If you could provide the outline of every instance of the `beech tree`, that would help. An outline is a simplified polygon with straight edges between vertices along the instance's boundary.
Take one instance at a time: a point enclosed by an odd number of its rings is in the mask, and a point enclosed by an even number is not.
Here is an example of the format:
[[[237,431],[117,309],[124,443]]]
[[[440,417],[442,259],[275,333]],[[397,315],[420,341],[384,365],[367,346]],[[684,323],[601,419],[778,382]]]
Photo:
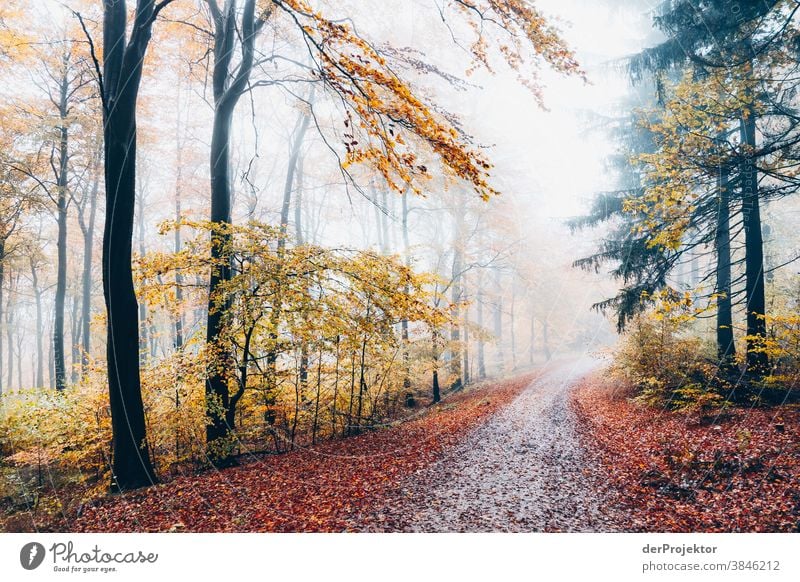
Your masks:
[[[144,61],[156,16],[173,0],[138,0],[129,38],[127,27],[127,8],[125,0],[104,0],[103,41],[103,72],[98,71],[102,97],[104,130],[104,166],[106,211],[103,242],[103,288],[107,314],[107,353],[109,392],[113,431],[113,466],[112,489],[121,491],[153,484],[156,480],[148,450],[139,371],[139,340],[138,309],[131,268],[136,182],[136,108]]]

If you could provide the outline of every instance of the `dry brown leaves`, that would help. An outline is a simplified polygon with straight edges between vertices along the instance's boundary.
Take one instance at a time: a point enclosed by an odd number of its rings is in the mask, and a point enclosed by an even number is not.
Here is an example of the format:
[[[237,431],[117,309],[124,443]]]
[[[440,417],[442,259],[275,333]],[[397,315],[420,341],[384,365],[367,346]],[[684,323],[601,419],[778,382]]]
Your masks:
[[[800,410],[787,408],[733,409],[717,415],[690,415],[648,408],[633,403],[610,381],[596,377],[587,381],[573,393],[571,404],[578,414],[582,436],[609,478],[608,488],[620,498],[632,517],[631,530],[681,532],[800,532]]]
[[[356,522],[357,516],[368,514],[371,507],[383,505],[382,496],[392,491],[400,480],[441,457],[445,448],[457,442],[464,433],[480,424],[520,393],[532,381],[533,373],[515,379],[479,387],[453,395],[421,416],[388,429],[325,443],[312,448],[279,455],[263,456],[246,460],[238,467],[179,478],[149,489],[104,499],[52,527],[59,531],[102,532],[148,532],[171,531],[215,532],[320,532],[361,530],[366,524]]]

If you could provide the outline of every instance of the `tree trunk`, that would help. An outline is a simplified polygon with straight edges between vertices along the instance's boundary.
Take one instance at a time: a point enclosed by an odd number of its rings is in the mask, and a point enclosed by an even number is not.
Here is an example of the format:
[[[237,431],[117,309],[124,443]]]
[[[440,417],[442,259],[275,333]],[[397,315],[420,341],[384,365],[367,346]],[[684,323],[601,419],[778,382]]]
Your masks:
[[[743,226],[745,233],[745,284],[747,331],[747,352],[746,356],[747,372],[755,377],[759,377],[768,371],[769,364],[768,356],[764,350],[764,342],[766,338],[766,313],[763,248],[760,213],[758,176],[755,157],[752,153],[756,146],[756,114],[752,108],[748,108],[740,121],[741,142],[747,149],[741,162],[742,202]]]
[[[88,224],[83,222],[83,214],[79,213],[80,222],[84,241],[83,266],[82,273],[82,305],[81,309],[82,315],[81,323],[82,327],[81,334],[81,372],[84,377],[87,372],[91,347],[92,288],[92,278],[95,220],[96,220],[97,198],[100,183],[98,170],[96,167],[94,181],[90,192]]]
[[[461,310],[458,305],[463,300],[462,275],[464,264],[464,221],[463,210],[459,208],[455,210],[455,239],[453,245],[453,255],[451,293],[451,302],[455,307],[453,311],[453,318],[454,322],[451,328],[450,338],[452,345],[452,350],[450,364],[450,371],[455,377],[450,389],[459,389],[463,386],[462,369],[461,333]]]
[[[7,387],[9,391],[12,389],[14,372],[14,345],[13,338],[15,311],[14,299],[16,285],[12,283],[13,279],[9,281],[9,290],[6,308],[6,327],[7,351]]]
[[[516,296],[515,278],[512,273],[511,290],[510,315],[509,327],[511,346],[510,345],[511,352],[512,366],[512,370],[516,369],[517,365],[516,354],[516,341],[515,318]]]
[[[152,484],[156,481],[147,445],[146,430],[139,371],[139,344],[138,309],[131,268],[136,178],[136,107],[145,53],[150,40],[152,23],[155,19],[153,0],[139,0],[130,41],[126,43],[127,9],[123,0],[104,0],[104,26],[103,39],[104,71],[103,80],[106,207],[102,262],[104,299],[107,311],[107,352],[109,391],[113,439],[112,490],[122,491]]]
[[[543,347],[545,356],[545,360],[548,361],[551,359],[551,353],[549,343],[549,323],[546,318],[543,322]]]
[[[438,377],[439,357],[438,339],[439,335],[435,329],[432,335],[432,358],[433,362],[432,385],[432,402],[435,404],[441,401],[441,397],[440,386]]]
[[[4,290],[3,286],[5,277],[5,264],[6,258],[5,249],[6,239],[5,236],[0,239],[0,324],[2,324],[4,315]],[[2,330],[0,330],[0,395],[3,395],[3,383],[2,379],[3,369],[3,339]]]
[[[283,249],[285,245],[288,229],[289,212],[290,212],[292,196],[295,187],[296,177],[299,182],[298,169],[303,142],[309,125],[311,115],[305,112],[301,112],[296,124],[291,145],[289,161],[284,186],[283,198],[280,217],[280,229],[281,237],[278,242],[279,248]],[[309,103],[313,102],[314,96],[313,87],[309,95]],[[302,241],[302,235],[297,229],[297,238]],[[295,210],[296,218],[299,205],[296,204]]]
[[[175,216],[176,226],[174,234],[174,251],[176,254],[180,252],[182,246],[180,220],[182,219],[181,194],[182,184],[182,157],[183,145],[178,135],[177,164],[177,169],[175,193]],[[176,312],[174,322],[175,339],[174,346],[176,350],[180,350],[183,346],[184,342],[183,321],[183,292],[182,288],[183,282],[183,278],[180,269],[176,269],[175,275],[176,293]]]
[[[67,124],[69,79],[67,63],[65,63],[63,76],[61,80],[59,108],[60,121],[59,132],[59,162],[57,180],[57,263],[56,268],[57,274],[55,296],[55,309],[53,333],[53,346],[56,383],[56,390],[63,390],[66,386],[66,372],[64,346],[64,329],[67,263],[67,213],[68,165],[69,157],[68,153],[69,137]]]
[[[256,32],[255,0],[247,0],[243,9],[241,35],[237,29],[235,1],[227,0],[223,13],[216,9],[216,2],[210,3],[215,23],[213,89],[215,107],[210,159],[211,205],[211,223],[224,228],[231,223],[232,189],[230,171],[230,139],[232,118],[236,106],[249,81],[254,55],[254,40]],[[232,279],[231,261],[223,256],[231,238],[227,232],[215,232],[212,239],[211,258],[215,266],[224,258],[224,263],[212,268],[209,283],[206,344],[220,348],[218,360],[208,368],[205,391],[207,416],[206,435],[209,458],[217,467],[232,463],[229,437],[234,428],[228,421],[235,416],[229,412],[230,402],[226,371],[234,368],[230,351],[224,344],[224,325],[231,300],[218,298],[220,287]],[[229,83],[232,56],[237,39],[241,41],[243,57],[233,81]]]
[[[70,380],[73,385],[78,382],[79,374],[79,368],[78,363],[81,359],[80,352],[80,332],[81,328],[80,317],[80,298],[76,295],[71,295],[72,302],[71,311],[71,324],[70,328],[71,344],[70,375]]]
[[[529,357],[529,364],[532,365],[534,364],[535,342],[535,319],[532,315],[530,318],[530,334]]]
[[[499,269],[494,269],[494,279],[496,296],[496,300],[494,308],[494,333],[497,344],[497,369],[499,374],[503,374],[504,368],[503,339],[503,325],[502,316],[503,302],[501,280],[501,274]]]
[[[32,256],[30,257],[31,277],[36,309],[36,363],[34,381],[34,387],[40,388],[44,386],[44,352],[42,342],[43,328],[42,305],[42,292],[39,285],[38,272],[35,261]]]
[[[403,388],[405,392],[406,401],[409,402],[413,400],[413,396],[410,391],[411,386],[410,371],[409,336],[409,323],[407,318],[402,318],[401,323],[402,357],[403,361]],[[408,221],[409,212],[408,203],[408,192],[409,188],[407,186],[402,193],[402,228],[404,265],[409,269],[411,264]],[[410,289],[407,284],[403,289],[406,295],[410,294]]]
[[[484,324],[483,305],[484,300],[483,289],[483,274],[481,270],[478,275],[477,291],[476,298],[476,323],[479,329],[481,335],[478,339],[477,345],[478,375],[479,379],[484,379],[486,376],[485,353],[485,343],[483,337],[484,330],[483,328]]]
[[[140,328],[140,360],[143,365],[148,361],[149,346],[150,340],[149,328],[147,320],[147,307],[145,303],[140,303],[138,306],[139,311],[138,315]],[[140,187],[137,192],[136,197],[136,204],[138,207],[137,217],[138,243],[138,249],[139,257],[143,259],[146,255],[145,236],[145,224],[144,220],[145,208],[144,189]]]
[[[732,364],[735,354],[735,349],[732,318],[731,281],[730,215],[730,196],[728,180],[728,171],[727,167],[721,167],[718,179],[718,212],[715,245],[717,257],[716,280],[717,306],[716,331],[717,350],[718,358],[722,367],[729,368]]]

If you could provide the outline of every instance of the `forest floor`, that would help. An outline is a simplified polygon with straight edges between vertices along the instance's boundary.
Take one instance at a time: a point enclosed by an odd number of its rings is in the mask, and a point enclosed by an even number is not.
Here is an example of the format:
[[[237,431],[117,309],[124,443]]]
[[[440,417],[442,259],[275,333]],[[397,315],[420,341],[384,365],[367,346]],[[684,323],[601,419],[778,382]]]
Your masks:
[[[383,515],[373,509],[394,498],[398,484],[441,458],[467,435],[513,401],[542,372],[534,371],[508,380],[487,382],[449,395],[439,404],[428,407],[416,417],[389,428],[343,439],[337,439],[284,454],[244,457],[240,466],[176,478],[151,488],[102,499],[66,515],[56,523],[30,523],[28,528],[42,530],[96,532],[149,532],[172,531],[215,532],[313,532],[356,531],[379,526]]]
[[[571,404],[580,420],[580,429],[585,448],[606,477],[605,491],[613,491],[630,517],[627,529],[634,531],[703,532],[800,532],[800,410],[795,406],[764,408],[735,408],[709,414],[672,412],[650,408],[632,402],[628,394],[608,379],[595,375],[586,378],[571,394]]]
[[[79,516],[67,516],[53,529],[96,532],[187,531],[205,532],[238,531],[617,531],[625,520],[611,501],[612,491],[600,494],[600,477],[580,443],[574,411],[569,406],[570,389],[598,364],[595,360],[583,359],[551,363],[539,370],[511,380],[491,382],[454,394],[417,417],[397,426],[280,455],[251,458],[238,467],[179,478],[146,490],[106,498],[82,509]]]
[[[342,531],[480,532],[489,531],[800,531],[800,411],[796,408],[733,409],[714,416],[670,412],[639,406],[599,371],[600,361],[583,358],[552,362],[538,370],[510,380],[488,382],[454,394],[393,427],[282,454],[246,457],[240,466],[176,478],[155,487],[99,500],[52,523],[30,523],[30,530],[106,532],[187,531],[203,532]]]

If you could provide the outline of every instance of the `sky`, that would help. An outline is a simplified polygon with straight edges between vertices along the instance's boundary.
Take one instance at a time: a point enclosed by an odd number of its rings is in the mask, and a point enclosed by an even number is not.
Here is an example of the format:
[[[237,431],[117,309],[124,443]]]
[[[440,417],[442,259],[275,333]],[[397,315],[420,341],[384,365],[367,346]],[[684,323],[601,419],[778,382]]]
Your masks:
[[[542,79],[545,85],[544,99],[549,112],[538,109],[527,92],[512,75],[500,75],[488,80],[475,106],[488,120],[484,125],[492,128],[490,140],[495,144],[494,156],[498,176],[523,174],[522,183],[530,186],[530,195],[538,213],[554,218],[568,217],[583,213],[593,193],[608,188],[610,178],[604,170],[604,160],[613,150],[605,135],[585,131],[586,112],[602,112],[624,95],[628,85],[623,75],[612,68],[614,62],[639,50],[652,32],[647,17],[639,10],[623,11],[615,10],[600,2],[551,0],[541,0],[536,3],[546,14],[558,17],[560,28],[587,73],[588,83],[543,70]],[[515,188],[521,184],[515,180]]]

